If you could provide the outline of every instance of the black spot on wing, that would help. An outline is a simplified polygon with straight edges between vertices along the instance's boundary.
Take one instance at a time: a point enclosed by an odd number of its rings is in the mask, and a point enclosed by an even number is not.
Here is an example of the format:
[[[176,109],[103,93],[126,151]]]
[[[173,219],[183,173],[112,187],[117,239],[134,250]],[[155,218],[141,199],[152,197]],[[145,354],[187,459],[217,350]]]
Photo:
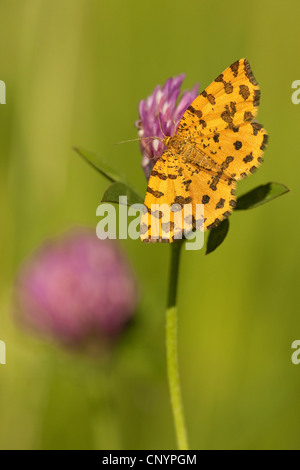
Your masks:
[[[239,60],[235,62],[230,66],[230,68],[232,72],[234,77],[236,78],[238,74],[239,66]]]
[[[188,109],[189,112],[195,115],[200,119],[202,116],[202,111],[200,110],[195,109],[191,104]]]
[[[253,154],[251,151],[250,154],[246,155],[243,159],[243,160],[245,163],[249,163],[249,162],[253,161],[254,157],[253,158]]]
[[[147,188],[147,192],[151,194],[156,198],[160,198],[160,197],[164,196],[164,193],[161,192],[157,190],[153,190],[149,185]]]
[[[244,62],[244,71],[246,76],[253,85],[256,86],[258,85],[258,83],[255,78],[252,71],[249,63],[247,59],[245,59]]]
[[[225,203],[225,199],[221,198],[218,203],[217,203],[215,208],[216,210],[221,209],[224,207]]]
[[[240,141],[235,141],[237,142],[233,142],[235,143],[233,144],[236,150],[240,150],[242,147],[242,142]]]

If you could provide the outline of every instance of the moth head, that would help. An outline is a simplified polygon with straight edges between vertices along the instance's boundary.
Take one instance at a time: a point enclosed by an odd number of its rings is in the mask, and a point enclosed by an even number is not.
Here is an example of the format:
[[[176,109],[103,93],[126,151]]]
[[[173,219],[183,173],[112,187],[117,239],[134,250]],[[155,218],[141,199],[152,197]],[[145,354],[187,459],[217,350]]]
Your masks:
[[[164,144],[167,146],[169,146],[170,142],[170,140],[173,138],[169,136],[166,136],[164,139]]]

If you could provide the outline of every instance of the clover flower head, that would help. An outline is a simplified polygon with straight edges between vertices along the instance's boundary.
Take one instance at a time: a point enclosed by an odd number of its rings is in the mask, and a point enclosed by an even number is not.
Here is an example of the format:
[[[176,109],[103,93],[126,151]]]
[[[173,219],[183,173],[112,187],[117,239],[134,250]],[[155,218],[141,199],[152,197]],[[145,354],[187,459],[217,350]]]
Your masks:
[[[15,284],[15,311],[17,320],[23,325],[45,337],[50,338],[66,346],[81,350],[103,349],[103,344],[109,344],[119,336],[133,315],[137,304],[137,285],[130,267],[123,253],[115,241],[107,240],[99,240],[94,232],[87,229],[75,229],[56,239],[46,242],[21,268]]]
[[[166,136],[173,136],[176,132],[179,123],[185,111],[198,95],[198,84],[195,85],[192,90],[183,92],[179,102],[178,99],[182,83],[186,75],[182,74],[172,78],[168,79],[162,88],[159,84],[150,96],[139,103],[139,119],[136,123],[138,134],[141,139],[141,151],[143,156],[142,165],[147,179],[149,178],[152,170],[156,162],[166,149],[163,141],[156,139],[146,139],[149,137],[157,137],[162,139]]]

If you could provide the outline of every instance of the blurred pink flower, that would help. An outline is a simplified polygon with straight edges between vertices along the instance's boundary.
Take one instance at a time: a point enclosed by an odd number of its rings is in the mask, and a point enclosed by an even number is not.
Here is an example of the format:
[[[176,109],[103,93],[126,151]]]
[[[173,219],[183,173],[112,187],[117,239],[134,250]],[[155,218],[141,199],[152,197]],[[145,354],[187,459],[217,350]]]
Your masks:
[[[17,318],[21,324],[63,344],[77,349],[93,347],[117,338],[134,314],[138,298],[136,281],[126,259],[117,242],[109,240],[99,240],[94,232],[87,229],[78,229],[71,231],[59,238],[46,242],[22,267],[17,277],[15,288],[16,312]]]
[[[173,136],[176,132],[179,123],[185,111],[198,95],[198,84],[195,85],[191,91],[184,91],[177,105],[177,101],[180,93],[180,87],[186,75],[182,74],[176,77],[168,79],[162,88],[158,85],[150,96],[146,100],[142,100],[139,105],[139,121],[136,122],[139,137],[145,138],[148,137],[156,137],[163,138],[165,133],[166,136]],[[166,149],[164,142],[157,140],[141,139],[141,149],[143,156],[142,165],[147,179],[149,178],[155,164],[158,159]]]

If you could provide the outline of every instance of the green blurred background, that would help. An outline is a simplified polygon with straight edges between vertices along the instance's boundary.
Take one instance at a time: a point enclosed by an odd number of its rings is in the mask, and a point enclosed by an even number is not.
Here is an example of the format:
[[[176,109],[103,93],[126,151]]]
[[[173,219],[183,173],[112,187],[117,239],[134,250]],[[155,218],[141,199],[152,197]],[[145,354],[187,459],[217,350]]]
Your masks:
[[[291,363],[291,342],[300,338],[299,289],[299,134],[300,106],[291,104],[292,82],[300,78],[299,51],[299,0],[287,0],[284,5],[268,0],[245,2],[170,1],[30,0],[0,0],[0,77],[7,85],[7,103],[0,108],[0,208],[1,212],[0,337],[7,346],[7,365],[0,365],[0,449],[171,449],[176,447],[166,379],[164,336],[165,321],[164,314],[170,253],[168,246],[148,245],[129,240],[122,242],[140,282],[141,303],[135,323],[122,340],[107,364],[72,355],[21,332],[11,317],[12,283],[20,263],[46,238],[58,234],[73,225],[97,226],[96,209],[108,184],[72,151],[72,146],[79,145],[97,153],[126,174],[130,182],[143,194],[146,186],[138,143],[113,145],[120,140],[135,138],[138,102],[169,77],[184,72],[186,88],[199,81],[202,89],[235,60],[247,56],[261,88],[262,96],[258,117],[269,132],[270,139],[263,166],[256,175],[239,184],[239,193],[265,182],[280,181],[290,187],[291,193],[255,210],[233,214],[229,237],[216,252],[206,257],[203,251],[184,251],[180,276],[179,309],[179,346],[182,387],[191,447],[195,449],[299,449],[300,400],[300,368]]]

